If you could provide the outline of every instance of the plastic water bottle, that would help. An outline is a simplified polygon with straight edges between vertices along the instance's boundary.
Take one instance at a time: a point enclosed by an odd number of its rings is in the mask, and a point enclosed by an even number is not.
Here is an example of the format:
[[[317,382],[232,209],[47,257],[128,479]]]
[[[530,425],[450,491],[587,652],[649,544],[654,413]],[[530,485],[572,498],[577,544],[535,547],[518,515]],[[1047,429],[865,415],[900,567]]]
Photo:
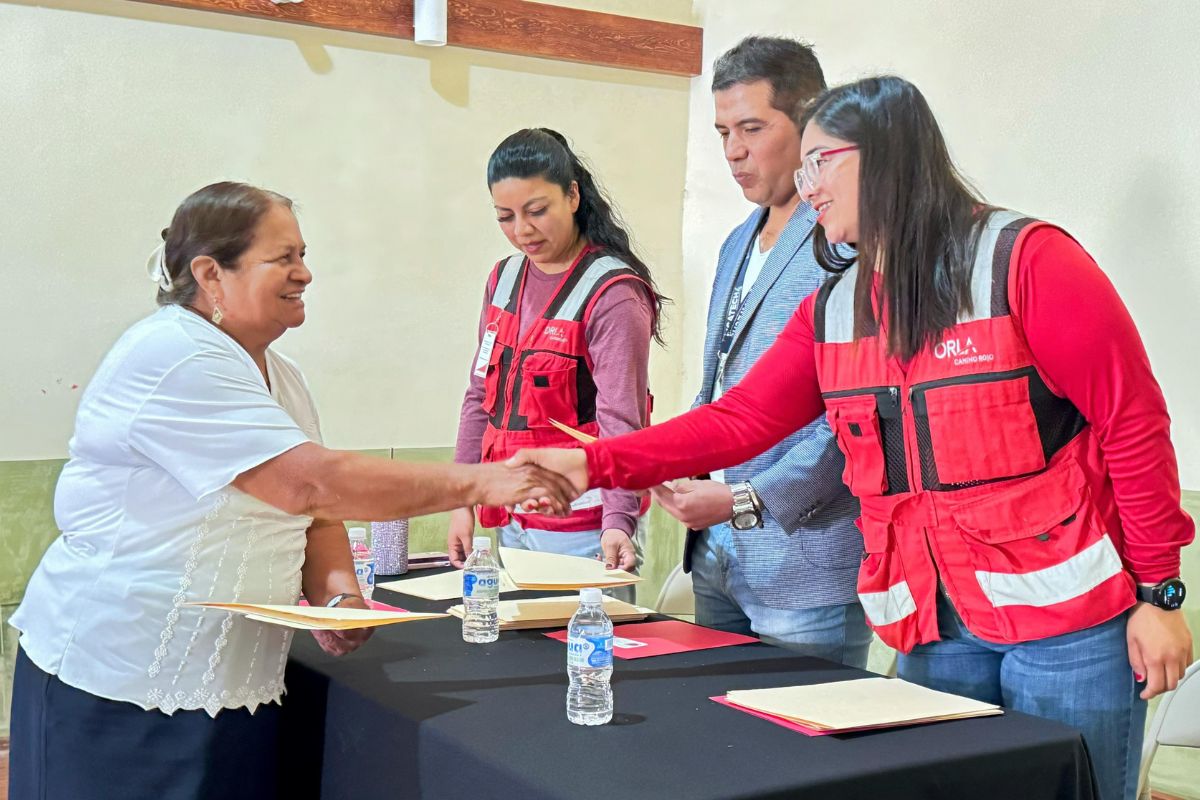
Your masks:
[[[370,601],[373,593],[375,578],[375,558],[367,542],[367,532],[365,528],[359,527],[349,528],[349,538],[354,567],[361,594],[365,600]]]
[[[491,538],[477,535],[473,540],[473,550],[463,567],[463,596],[464,610],[462,631],[464,641],[474,643],[485,643],[497,641],[499,634],[499,565],[491,549]]]
[[[610,722],[613,712],[613,696],[611,686],[613,655],[613,624],[601,606],[603,597],[600,588],[585,588],[580,591],[580,606],[571,619],[568,628],[568,672],[570,681],[566,702],[568,721],[581,725],[600,725]]]

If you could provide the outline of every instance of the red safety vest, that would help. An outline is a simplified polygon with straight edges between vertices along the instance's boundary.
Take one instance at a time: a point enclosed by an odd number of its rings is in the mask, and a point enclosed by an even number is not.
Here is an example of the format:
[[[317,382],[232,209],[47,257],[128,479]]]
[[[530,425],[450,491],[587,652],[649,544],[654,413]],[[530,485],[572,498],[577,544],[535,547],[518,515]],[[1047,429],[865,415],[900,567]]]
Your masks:
[[[600,436],[596,413],[597,390],[585,334],[595,302],[606,289],[621,280],[634,280],[651,289],[631,268],[601,249],[589,246],[565,273],[540,319],[531,324],[523,337],[519,337],[521,297],[528,265],[524,256],[515,255],[496,264],[488,284],[494,288],[475,370],[485,381],[484,407],[489,420],[482,442],[482,462],[503,461],[521,449],[542,447],[575,448],[583,444],[552,426],[551,419],[592,436]],[[592,531],[602,527],[603,509],[599,489],[586,492],[572,504],[573,513],[566,518],[481,506],[478,513],[481,526],[498,527],[507,524],[515,512],[523,527],[554,531]],[[653,397],[648,395],[644,423],[648,425]],[[649,496],[643,500],[640,513],[645,514],[649,507]]]
[[[939,584],[971,633],[992,642],[1017,643],[1084,629],[1115,617],[1134,603],[1134,581],[1119,558],[1123,534],[1100,446],[1093,429],[1073,403],[1055,393],[1039,369],[1009,306],[1021,247],[1031,231],[1048,224],[997,210],[981,228],[972,275],[973,311],[905,366],[889,355],[877,327],[855,342],[853,307],[857,267],[825,283],[818,293],[813,313],[817,370],[829,420],[846,461],[844,480],[861,502],[865,552],[858,579],[859,596],[872,627],[887,644],[903,652],[939,638],[935,606]]]

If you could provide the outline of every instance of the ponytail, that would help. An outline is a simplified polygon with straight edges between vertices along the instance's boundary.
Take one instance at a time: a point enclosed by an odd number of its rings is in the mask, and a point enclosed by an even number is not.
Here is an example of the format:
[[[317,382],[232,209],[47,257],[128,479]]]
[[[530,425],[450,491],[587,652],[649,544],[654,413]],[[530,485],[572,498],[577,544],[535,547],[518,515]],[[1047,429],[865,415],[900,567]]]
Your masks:
[[[505,139],[493,153],[488,162],[487,179],[489,188],[499,181],[509,178],[528,179],[538,177],[557,185],[566,193],[574,181],[578,187],[580,202],[574,216],[576,224],[588,242],[603,249],[623,262],[649,286],[653,310],[652,334],[659,345],[664,344],[659,323],[664,305],[671,300],[660,293],[649,269],[635,251],[620,216],[583,161],[572,149],[563,134],[547,128],[520,130]]]

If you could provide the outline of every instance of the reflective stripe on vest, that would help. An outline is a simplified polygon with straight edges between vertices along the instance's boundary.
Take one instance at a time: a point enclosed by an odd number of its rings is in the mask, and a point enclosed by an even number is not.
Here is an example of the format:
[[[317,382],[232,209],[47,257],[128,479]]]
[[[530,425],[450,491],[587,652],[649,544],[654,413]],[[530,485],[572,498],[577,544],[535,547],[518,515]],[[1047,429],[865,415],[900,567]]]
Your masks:
[[[894,624],[916,613],[916,604],[907,581],[901,581],[889,587],[887,591],[877,592],[859,593],[860,602],[868,619],[873,626],[878,627]]]
[[[1014,223],[1027,223],[1032,221],[1014,212],[1003,210],[992,214],[980,231],[971,280],[972,311],[960,314],[959,323],[1008,314],[1007,279],[1012,243],[1023,224],[1014,227]],[[840,275],[833,278],[822,287],[826,296],[824,301],[818,300],[824,307],[823,335],[816,340],[827,343],[848,343],[854,340],[854,319],[853,306],[858,267],[856,263]]]
[[[1109,536],[1103,538],[1065,561],[1044,569],[1021,573],[1002,573],[976,570],[975,574],[981,589],[993,606],[1023,606],[1044,607],[1064,602],[1081,596],[1124,570],[1121,560]]]
[[[551,319],[581,321],[595,290],[620,274],[633,274],[628,266],[615,257],[605,255],[594,259],[590,264],[579,264],[584,268],[579,276],[572,275],[563,289],[567,291],[565,297],[557,297],[552,303],[546,318]],[[515,308],[524,258],[519,254],[506,259],[501,269],[492,299],[492,305],[515,314],[520,310]]]

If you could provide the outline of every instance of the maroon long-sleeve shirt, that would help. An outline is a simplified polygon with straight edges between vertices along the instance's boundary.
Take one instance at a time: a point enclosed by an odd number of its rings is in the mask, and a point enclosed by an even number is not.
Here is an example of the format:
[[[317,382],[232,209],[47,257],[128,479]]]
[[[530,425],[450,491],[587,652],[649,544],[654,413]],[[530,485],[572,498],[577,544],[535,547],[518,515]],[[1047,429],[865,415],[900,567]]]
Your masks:
[[[1078,243],[1057,229],[1042,228],[1030,234],[1018,261],[1012,311],[1019,321],[1038,366],[1055,391],[1071,400],[1093,427],[1102,448],[1124,532],[1123,557],[1138,582],[1153,583],[1180,574],[1180,548],[1194,539],[1194,524],[1181,507],[1177,462],[1169,436],[1170,422],[1161,390],[1152,374],[1147,354],[1132,319],[1108,278]],[[803,302],[778,339],[742,380],[716,403],[703,406],[670,421],[627,436],[601,441],[586,447],[591,484],[643,489],[665,480],[701,473],[745,461],[824,412],[814,355],[813,295]]]
[[[638,282],[625,279],[606,288],[596,301],[585,330],[588,351],[593,363],[593,379],[597,388],[597,420],[602,438],[641,429],[645,413],[648,379],[648,365],[653,313],[647,293]],[[487,425],[487,414],[483,411],[484,380],[472,372],[469,385],[462,404],[455,456],[457,463],[479,463],[481,456],[482,439]],[[562,278],[562,274],[547,274],[531,264],[521,299],[519,314],[521,337],[545,309]],[[632,537],[637,525],[639,500],[633,492],[620,489],[602,490],[603,529],[620,529]],[[489,285],[485,292],[479,328],[482,337],[493,289]]]

